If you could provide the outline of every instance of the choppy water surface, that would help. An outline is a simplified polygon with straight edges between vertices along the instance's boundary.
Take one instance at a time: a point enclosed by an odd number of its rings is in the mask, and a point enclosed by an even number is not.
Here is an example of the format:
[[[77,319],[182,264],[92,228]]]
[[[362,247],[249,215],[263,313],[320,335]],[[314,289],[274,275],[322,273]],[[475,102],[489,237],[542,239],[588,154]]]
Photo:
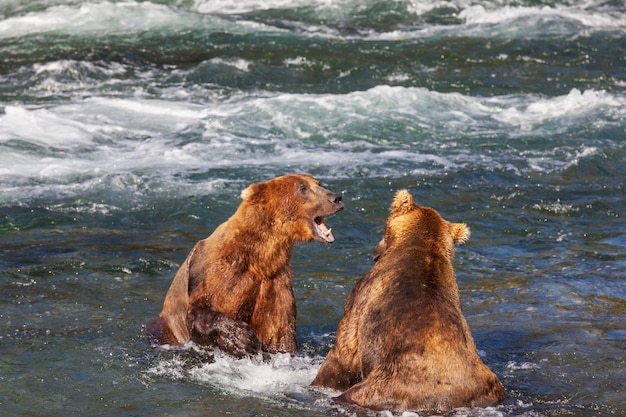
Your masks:
[[[626,414],[626,237],[624,191],[626,176],[626,8],[621,1],[378,1],[356,0],[170,1],[0,0],[0,405],[5,415],[242,415],[313,416],[350,414],[328,401],[332,393],[313,393],[307,389],[333,340],[347,294],[371,265],[370,252],[379,239],[393,192],[407,186],[421,204],[435,207],[447,220],[467,222],[473,232],[470,241],[458,249],[455,265],[465,312],[483,359],[502,379],[509,398],[494,409],[457,410],[456,416],[621,416]],[[149,346],[142,329],[157,315],[174,273],[194,243],[207,235],[235,210],[243,187],[288,172],[309,172],[343,195],[347,210],[328,219],[337,240],[331,247],[313,243],[296,247],[294,262],[300,356],[277,355],[266,363],[217,357],[205,361],[186,352],[157,351]]]

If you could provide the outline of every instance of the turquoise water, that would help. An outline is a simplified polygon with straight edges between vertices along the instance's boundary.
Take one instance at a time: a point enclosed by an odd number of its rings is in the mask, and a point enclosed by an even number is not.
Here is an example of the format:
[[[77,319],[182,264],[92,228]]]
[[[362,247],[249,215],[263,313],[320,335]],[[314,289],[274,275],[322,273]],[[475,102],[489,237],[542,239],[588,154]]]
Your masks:
[[[468,243],[458,248],[455,264],[465,314],[483,360],[505,384],[507,402],[494,409],[456,410],[455,416],[626,416],[626,228],[624,224],[626,163],[626,7],[620,1],[382,1],[348,0],[170,1],[0,0],[0,404],[3,415],[175,415],[300,416],[351,415],[330,401],[331,393],[314,393],[307,389],[332,342],[348,292],[372,264],[370,253],[380,237],[394,191],[408,187],[419,203],[436,208],[447,220],[467,223],[473,233]],[[188,352],[161,351],[148,345],[143,328],[159,313],[168,285],[192,246],[232,214],[246,185],[289,172],[309,172],[345,198],[346,210],[327,219],[337,241],[332,245],[298,245],[293,258],[300,355],[276,355],[267,363],[221,357],[199,359]]]

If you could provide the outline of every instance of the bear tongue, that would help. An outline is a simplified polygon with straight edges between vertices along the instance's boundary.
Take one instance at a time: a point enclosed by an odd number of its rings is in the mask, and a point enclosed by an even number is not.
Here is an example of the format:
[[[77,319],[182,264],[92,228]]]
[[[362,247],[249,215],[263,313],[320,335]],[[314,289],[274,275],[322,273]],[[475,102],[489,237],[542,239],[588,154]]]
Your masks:
[[[335,241],[334,237],[331,232],[331,229],[327,228],[326,225],[322,222],[318,222],[320,223],[315,222],[315,228],[317,235],[327,242],[331,243]]]

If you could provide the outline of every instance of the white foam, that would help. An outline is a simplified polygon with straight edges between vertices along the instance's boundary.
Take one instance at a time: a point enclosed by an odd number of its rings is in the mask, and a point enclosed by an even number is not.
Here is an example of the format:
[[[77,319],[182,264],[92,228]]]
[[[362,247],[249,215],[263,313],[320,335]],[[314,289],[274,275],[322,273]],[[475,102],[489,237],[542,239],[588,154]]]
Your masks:
[[[43,145],[63,146],[68,147],[84,143],[89,139],[89,128],[87,125],[71,119],[64,118],[46,109],[29,110],[23,107],[15,106],[6,106],[4,110],[5,114],[0,120],[0,140],[5,139],[12,139],[19,138]]]
[[[163,5],[147,2],[125,1],[116,2],[103,1],[83,3],[77,6],[73,5],[63,5],[53,6],[41,11],[36,11],[18,16],[12,16],[0,21],[0,39],[16,38],[34,34],[43,33],[68,34],[86,37],[107,34],[118,36],[139,33],[151,32],[180,31],[186,29],[192,30],[201,27],[209,27],[216,30],[237,33],[265,30],[266,26],[255,22],[233,22],[223,19],[218,16],[202,15]]]
[[[597,31],[617,31],[622,32],[626,30],[626,15],[623,10],[601,7],[604,5],[590,3],[550,6],[514,6],[504,5],[500,2],[486,1],[479,3],[456,0],[442,1],[422,2],[414,1],[407,5],[407,13],[421,16],[439,8],[449,8],[457,10],[456,17],[460,20],[460,24],[431,25],[425,24],[412,29],[394,30],[386,32],[378,32],[374,30],[365,30],[357,35],[343,35],[339,32],[322,27],[310,27],[302,33],[311,33],[321,37],[354,38],[376,41],[383,40],[395,41],[426,38],[443,38],[463,36],[476,37],[504,38],[508,39],[553,36],[577,36]]]
[[[532,207],[533,209],[541,211],[545,211],[550,212],[556,214],[567,214],[579,211],[579,209],[574,207],[572,204],[562,204],[558,198],[556,202],[547,202],[535,203]]]
[[[291,0],[248,0],[233,2],[229,0],[195,0],[194,3],[193,9],[200,13],[206,13],[239,14],[258,10],[277,9],[283,9],[297,7],[298,2]],[[307,3],[306,0],[298,3],[305,5]]]
[[[545,152],[539,155],[527,155],[526,161],[531,169],[541,172],[547,172],[562,171],[579,164],[582,159],[588,158],[598,154],[599,152],[598,148],[582,145],[578,148],[563,147],[557,151],[561,154],[560,156],[554,155],[553,157],[549,158]]]
[[[114,62],[107,63],[107,67],[86,61],[64,60],[52,61],[41,64],[35,63],[33,67],[35,74],[40,75],[44,74],[53,75],[69,72],[75,73],[88,72],[111,77],[118,75],[122,75],[126,73],[124,66],[118,63]]]
[[[36,33],[42,33],[58,31],[62,32],[79,33],[111,32],[119,34],[134,32],[156,26],[169,24],[173,20],[177,20],[177,13],[166,7],[147,3],[126,2],[112,3],[107,1],[98,3],[89,3],[78,6],[61,5],[51,7],[42,12],[32,12],[22,16],[12,17],[0,22],[0,38],[20,37]]]
[[[501,6],[492,4],[487,8],[480,4],[476,4],[463,9],[457,16],[467,24],[474,25],[489,25],[493,24],[504,25],[509,25],[513,22],[527,20],[535,17],[536,21],[547,21],[556,22],[564,20],[590,28],[601,30],[626,30],[626,22],[623,15],[617,15],[612,12],[606,12],[596,11],[589,13],[587,4],[567,6],[559,5],[554,7],[548,6]]]
[[[344,16],[347,12],[352,11],[356,8],[368,3],[368,0],[243,0],[235,2],[228,0],[195,0],[193,9],[199,13],[242,14],[261,10],[284,9],[290,9],[306,7],[314,8],[320,18]]]
[[[339,178],[362,174],[378,176],[423,175],[457,170],[469,166],[519,171],[524,169],[543,172],[566,169],[584,159],[597,155],[600,148],[592,143],[572,147],[566,143],[557,149],[502,150],[496,153],[482,152],[473,143],[497,135],[515,139],[530,134],[553,135],[590,123],[606,123],[626,117],[626,100],[625,96],[592,90],[572,90],[569,94],[549,98],[530,95],[487,98],[435,92],[422,88],[378,86],[369,90],[340,95],[312,94],[237,95],[228,99],[208,97],[204,104],[189,103],[184,96],[180,101],[148,99],[141,95],[116,98],[95,97],[44,108],[33,108],[16,105],[7,106],[0,116],[0,173],[9,180],[2,185],[3,197],[18,200],[44,192],[77,193],[91,186],[112,186],[134,192],[149,188],[196,192],[200,186],[187,179],[189,173],[225,168],[278,167],[283,171],[296,168],[309,171],[323,168],[327,175]],[[73,66],[68,61],[41,67],[41,71],[62,71]],[[404,130],[397,136],[389,125],[399,126]]]
[[[182,5],[178,8],[152,3],[127,0],[118,2],[106,1],[77,5],[59,5],[17,16],[12,16],[0,21],[0,39],[13,38],[40,33],[54,33],[84,36],[119,35],[139,33],[193,30],[202,27],[229,33],[247,33],[263,31],[284,31],[285,29],[270,26],[251,20],[239,19],[235,21],[223,19],[219,15],[240,14],[261,10],[312,7],[319,18],[329,21],[343,22],[372,5],[369,0],[249,0],[234,2],[227,0],[195,0],[189,12]],[[553,6],[510,6],[495,2],[469,3],[463,0],[406,3],[406,14],[422,15],[440,7],[457,9],[461,25],[425,25],[413,30],[396,30],[380,33],[373,30],[364,31],[358,35],[342,33],[333,27],[297,22],[291,22],[303,36],[339,38],[354,38],[374,40],[397,40],[430,37],[458,36],[460,30],[464,36],[484,36],[485,30],[492,36],[520,37],[543,36],[550,34],[578,35],[582,31],[626,31],[626,18],[624,12],[590,3]]]
[[[577,89],[573,89],[567,95],[547,98],[528,96],[524,102],[516,103],[510,100],[511,106],[503,107],[501,111],[494,113],[493,118],[504,123],[520,126],[523,130],[529,130],[537,125],[552,121],[562,120],[568,123],[585,115],[607,110],[613,110],[619,118],[626,114],[626,100],[622,97],[609,94],[604,91],[588,90],[582,92]]]
[[[234,393],[241,393],[241,392],[273,395],[278,392],[285,392],[297,389],[305,389],[315,377],[320,361],[302,356],[292,356],[288,354],[278,354],[272,355],[268,363],[255,359],[248,359],[234,360],[224,355],[216,355],[214,363],[207,363],[190,371],[190,378],[199,381],[214,384]]]
[[[249,72],[249,68],[252,62],[247,60],[241,59],[225,59],[217,57],[210,60],[211,63],[221,65],[225,65],[236,69],[243,72]]]
[[[86,190],[110,187],[120,190],[136,191],[141,184],[167,181],[168,174],[177,172],[182,164],[189,162],[191,169],[202,165],[202,155],[195,155],[193,146],[185,147],[172,146],[170,134],[187,128],[202,119],[206,114],[203,107],[184,103],[177,104],[154,100],[150,101],[94,98],[46,109],[32,109],[16,106],[6,106],[4,115],[0,116],[0,143],[7,147],[0,154],[0,172],[7,180],[3,186],[4,198],[20,200],[43,195],[57,196],[79,194]],[[190,186],[188,192],[198,191],[196,187]],[[203,187],[210,189],[208,182]]]
[[[458,10],[457,17],[463,22],[463,26],[498,25],[503,30],[511,29],[511,22],[517,22],[525,26],[526,31],[519,31],[520,36],[529,32],[525,22],[534,20],[533,25],[543,21],[551,21],[551,25],[546,25],[542,30],[554,30],[555,22],[563,20],[600,30],[626,30],[626,20],[622,14],[614,9],[604,8],[602,2],[588,2],[551,6],[509,6],[497,1],[469,2],[462,0],[436,0],[434,1],[412,1],[406,4],[406,12],[420,16],[439,8],[449,8]],[[365,0],[326,0],[322,1],[306,0],[243,0],[234,3],[228,0],[195,0],[192,9],[200,13],[239,14],[262,10],[302,8],[306,7],[315,8],[317,16],[326,20],[343,21],[348,17],[371,6],[372,2]],[[320,34],[324,28],[311,26],[305,32]],[[408,35],[412,32],[395,32],[382,35],[386,37]],[[429,32],[415,31],[412,36]],[[437,29],[447,30],[444,26]],[[593,13],[588,12],[593,8]],[[328,35],[332,32],[324,32]]]
[[[506,366],[506,369],[509,373],[518,371],[523,370],[537,370],[542,368],[538,365],[538,364],[530,362],[522,362],[520,363],[512,361],[509,361]]]
[[[288,400],[293,404],[291,399],[295,397],[310,398],[308,387],[314,378],[323,359],[319,357],[294,356],[289,354],[280,354],[270,355],[269,359],[253,358],[235,359],[216,350],[213,360],[198,364],[190,367],[184,360],[176,356],[166,359],[161,359],[145,372],[147,376],[158,376],[210,385],[232,396],[241,397],[254,397],[274,401],[281,401]],[[311,407],[313,403],[312,399],[308,404],[302,403],[294,405],[301,407]]]

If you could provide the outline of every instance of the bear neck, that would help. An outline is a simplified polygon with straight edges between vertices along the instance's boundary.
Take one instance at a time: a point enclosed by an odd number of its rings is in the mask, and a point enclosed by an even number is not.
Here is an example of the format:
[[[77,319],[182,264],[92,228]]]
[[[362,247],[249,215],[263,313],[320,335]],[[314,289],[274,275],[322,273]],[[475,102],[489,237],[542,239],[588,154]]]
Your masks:
[[[229,221],[233,232],[229,239],[237,246],[236,253],[241,257],[239,265],[257,278],[266,279],[271,279],[277,274],[286,269],[290,270],[294,242],[290,240],[290,235],[279,228],[274,215],[256,205],[243,203]]]
[[[383,254],[377,263],[382,270],[392,271],[400,265],[410,271],[410,277],[418,285],[426,286],[434,290],[444,297],[452,301],[460,307],[460,297],[452,262],[453,255],[441,250],[440,245],[435,242],[425,241],[423,245],[415,245],[409,248],[403,247],[390,247]],[[395,277],[395,274],[383,274],[387,276]]]

